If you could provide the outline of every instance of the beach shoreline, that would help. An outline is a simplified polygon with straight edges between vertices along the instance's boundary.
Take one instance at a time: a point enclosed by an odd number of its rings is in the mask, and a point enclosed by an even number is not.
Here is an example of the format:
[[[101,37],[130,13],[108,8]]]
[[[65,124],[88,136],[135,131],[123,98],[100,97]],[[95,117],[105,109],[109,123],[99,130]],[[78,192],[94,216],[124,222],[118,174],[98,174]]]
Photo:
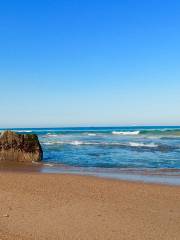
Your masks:
[[[150,239],[178,239],[180,232],[180,187],[155,184],[149,184],[93,177],[68,174],[52,174],[48,173],[44,174],[36,172],[10,172],[0,171],[0,239],[4,240],[15,239],[31,240],[32,239],[94,239],[125,239],[130,240],[137,239],[141,240]]]
[[[12,172],[33,173],[33,172],[42,174],[46,173],[55,174],[66,174],[84,176],[92,176],[107,179],[113,179],[123,181],[150,183],[154,184],[173,185],[180,186],[180,169],[149,169],[127,168],[102,168],[92,167],[94,168],[72,166],[61,164],[48,163],[48,162],[21,163],[10,161],[11,162],[5,161],[1,161],[0,168],[0,172]]]

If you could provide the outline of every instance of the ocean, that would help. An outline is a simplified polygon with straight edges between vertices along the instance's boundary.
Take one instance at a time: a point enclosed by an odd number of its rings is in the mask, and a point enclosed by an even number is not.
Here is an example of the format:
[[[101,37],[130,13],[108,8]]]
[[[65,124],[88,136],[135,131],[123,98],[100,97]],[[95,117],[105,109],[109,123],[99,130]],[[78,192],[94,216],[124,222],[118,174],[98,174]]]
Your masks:
[[[44,154],[43,163],[50,167],[51,166],[56,166],[56,170],[59,166],[76,171],[79,169],[87,173],[100,172],[104,174],[115,173],[117,174],[123,171],[128,175],[131,171],[138,171],[161,172],[168,172],[177,173],[180,169],[180,126],[168,127],[156,127],[87,127],[65,128],[50,128],[12,129],[19,133],[34,133],[38,135]]]

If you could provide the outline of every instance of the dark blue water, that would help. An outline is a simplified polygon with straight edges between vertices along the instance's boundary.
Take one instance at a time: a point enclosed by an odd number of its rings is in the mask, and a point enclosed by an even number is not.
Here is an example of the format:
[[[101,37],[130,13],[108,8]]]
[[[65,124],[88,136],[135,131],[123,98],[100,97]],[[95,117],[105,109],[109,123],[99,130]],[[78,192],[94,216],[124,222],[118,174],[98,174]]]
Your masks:
[[[70,166],[74,166],[88,168],[92,167],[105,168],[157,169],[180,169],[180,127],[110,127],[96,128],[60,128],[38,129],[15,129],[15,131],[23,133],[34,133],[38,134],[44,153],[44,162],[49,163],[58,163]]]

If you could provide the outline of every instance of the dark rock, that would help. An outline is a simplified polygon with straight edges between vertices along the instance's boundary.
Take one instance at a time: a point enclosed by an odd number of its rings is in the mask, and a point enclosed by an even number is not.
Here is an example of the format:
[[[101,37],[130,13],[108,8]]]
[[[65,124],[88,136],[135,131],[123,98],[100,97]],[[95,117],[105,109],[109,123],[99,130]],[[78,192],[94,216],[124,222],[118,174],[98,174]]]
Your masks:
[[[28,162],[37,161],[41,161],[43,156],[43,154],[41,146],[38,139],[37,135],[33,134],[18,134],[14,132],[10,131],[6,131],[1,134],[0,139],[0,160],[15,161]]]

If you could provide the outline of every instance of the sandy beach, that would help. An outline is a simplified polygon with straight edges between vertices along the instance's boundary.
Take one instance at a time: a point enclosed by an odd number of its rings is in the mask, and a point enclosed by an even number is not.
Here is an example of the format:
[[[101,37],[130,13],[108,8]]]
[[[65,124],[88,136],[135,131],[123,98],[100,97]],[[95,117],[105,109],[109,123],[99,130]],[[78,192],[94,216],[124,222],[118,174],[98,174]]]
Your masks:
[[[123,181],[102,179],[94,177],[54,174],[26,173],[16,173],[0,172],[0,240],[6,239],[11,240],[16,239],[20,240],[41,239],[46,239],[87,240],[97,239],[108,240],[135,240],[158,239],[177,240],[180,236],[180,187],[127,182]]]

